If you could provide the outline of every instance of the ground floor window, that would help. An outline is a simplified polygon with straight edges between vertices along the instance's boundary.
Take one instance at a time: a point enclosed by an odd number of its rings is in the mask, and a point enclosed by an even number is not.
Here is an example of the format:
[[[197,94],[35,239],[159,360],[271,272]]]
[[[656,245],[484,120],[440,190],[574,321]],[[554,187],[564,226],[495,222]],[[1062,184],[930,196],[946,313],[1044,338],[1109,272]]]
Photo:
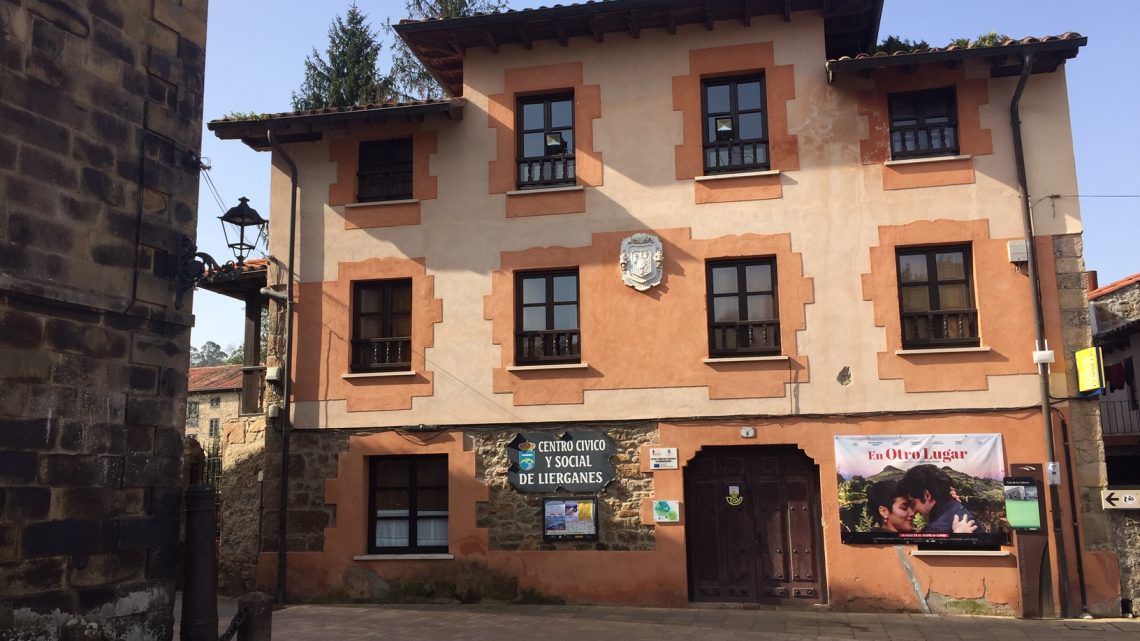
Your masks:
[[[420,456],[378,456],[369,458],[371,496],[368,540],[370,553],[446,553],[448,544],[448,472],[446,455],[424,455]]]

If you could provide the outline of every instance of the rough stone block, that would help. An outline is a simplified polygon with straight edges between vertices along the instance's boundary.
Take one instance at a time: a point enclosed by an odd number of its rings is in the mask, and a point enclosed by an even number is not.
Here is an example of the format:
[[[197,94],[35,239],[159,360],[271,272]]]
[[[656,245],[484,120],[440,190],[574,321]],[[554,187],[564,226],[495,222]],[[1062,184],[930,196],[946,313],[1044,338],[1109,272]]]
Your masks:
[[[61,422],[58,432],[58,438],[57,445],[59,449],[69,452],[78,452],[84,449],[85,443],[86,426],[82,423],[75,421],[66,420]]]
[[[113,332],[103,327],[81,324],[63,320],[53,319],[47,322],[45,328],[46,345],[56,350],[79,353],[96,358],[105,359],[126,358],[128,349],[128,341],[120,332]]]
[[[0,102],[0,120],[5,123],[5,134],[11,137],[56,153],[65,154],[69,152],[71,135],[68,129],[50,120]]]
[[[65,560],[61,557],[31,559],[18,563],[0,565],[0,585],[4,585],[4,596],[28,595],[62,589],[65,570]]]
[[[122,184],[116,177],[93,168],[83,168],[81,178],[81,186],[82,192],[112,206],[118,207],[123,205],[126,199],[125,190]],[[130,226],[134,226],[133,219]]]
[[[47,521],[28,525],[25,529],[22,538],[22,549],[26,557],[61,555],[86,555],[110,549],[106,544],[110,542],[109,527],[114,522],[103,522],[95,520],[78,521],[66,520],[64,521]]]
[[[49,212],[55,210],[57,201],[52,195],[50,191],[44,189],[42,184],[16,175],[9,175],[4,177],[3,184],[3,192],[8,205],[13,206],[21,206],[28,211],[45,211]]]
[[[116,153],[113,147],[103,142],[90,139],[77,134],[73,140],[72,155],[77,161],[104,171],[113,169]]]
[[[125,458],[125,465],[123,475],[123,483],[125,487],[152,487],[161,485],[178,476],[180,472],[179,460],[176,458],[129,454]]]
[[[11,418],[0,419],[0,449],[23,450],[44,450],[51,446],[51,427],[48,418],[29,419]]]
[[[39,481],[46,485],[54,487],[72,487],[95,486],[99,484],[99,457],[83,455],[45,454],[40,456],[39,465]]]
[[[153,15],[156,21],[168,27],[172,30],[195,42],[205,42],[206,33],[205,29],[206,25],[205,18],[197,15],[185,7],[181,6],[170,0],[155,0]]]
[[[101,554],[96,554],[89,557],[85,566],[81,568],[72,565],[68,572],[68,585],[75,587],[91,587],[129,581],[145,579],[146,557],[145,551],[140,550]]]
[[[188,351],[181,345],[174,341],[160,337],[155,337],[140,333],[133,333],[132,338],[131,363],[168,367],[188,366]]]
[[[126,443],[128,453],[147,453],[151,452],[153,448],[155,427],[151,426],[133,426],[127,426],[127,438]]]
[[[153,453],[157,456],[164,456],[176,458],[181,455],[183,444],[183,437],[180,429],[170,428],[157,428],[155,433]]]
[[[86,38],[90,32],[90,18],[86,13],[70,3],[53,0],[45,1],[40,1],[28,4],[28,10],[48,21],[52,24],[80,38]]]
[[[128,395],[127,402],[127,411],[126,422],[130,425],[165,425],[173,422],[173,409],[169,400],[161,397]]]
[[[21,148],[19,170],[25,176],[37,179],[64,189],[75,189],[78,185],[78,171],[74,164],[64,157],[46,152],[35,147],[28,146]]]
[[[0,486],[23,485],[31,483],[35,480],[37,471],[37,454],[33,452],[13,451],[0,451]]]
[[[7,239],[13,243],[28,246],[34,246],[39,249],[64,253],[71,251],[75,244],[75,236],[71,227],[57,223],[45,218],[42,213],[36,217],[24,214],[12,214],[9,218]],[[21,158],[25,156],[24,152],[29,150],[25,147],[21,153]]]
[[[43,321],[41,317],[28,314],[12,309],[7,309],[0,313],[0,326],[3,330],[0,334],[0,346],[6,345],[16,347],[23,347],[39,345],[43,338]]]
[[[90,0],[88,4],[89,9],[93,15],[120,29],[125,25],[123,14],[119,7],[119,3],[108,0]]]
[[[179,518],[181,509],[183,492],[181,487],[154,487],[147,490],[149,496],[148,511],[152,516],[167,518]]]
[[[94,25],[92,41],[98,49],[107,54],[121,60],[128,65],[135,65],[138,58],[135,40],[109,24],[95,21]]]
[[[178,542],[179,521],[175,519],[142,518],[140,519],[125,519],[117,521],[118,529],[116,543],[116,550],[133,550],[153,548]]]
[[[13,487],[5,491],[3,519],[5,523],[17,523],[44,520],[48,515],[51,504],[52,490],[46,487]]]

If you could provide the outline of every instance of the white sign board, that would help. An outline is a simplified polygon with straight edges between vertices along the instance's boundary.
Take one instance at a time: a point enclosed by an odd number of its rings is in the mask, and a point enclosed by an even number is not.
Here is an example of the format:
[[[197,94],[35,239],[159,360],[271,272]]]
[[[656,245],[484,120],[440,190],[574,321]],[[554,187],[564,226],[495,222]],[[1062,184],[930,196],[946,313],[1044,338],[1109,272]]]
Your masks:
[[[652,470],[665,469],[678,469],[678,459],[677,448],[650,448],[650,466]]]
[[[1140,509],[1140,490],[1101,490],[1102,509]]]

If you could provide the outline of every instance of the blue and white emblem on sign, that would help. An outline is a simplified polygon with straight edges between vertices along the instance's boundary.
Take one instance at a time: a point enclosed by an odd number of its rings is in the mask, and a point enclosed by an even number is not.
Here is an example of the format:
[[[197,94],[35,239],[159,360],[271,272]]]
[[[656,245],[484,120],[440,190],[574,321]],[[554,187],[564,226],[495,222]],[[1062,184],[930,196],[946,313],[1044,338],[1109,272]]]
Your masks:
[[[519,452],[519,468],[523,471],[530,471],[535,467],[536,461],[536,443],[524,442],[519,444],[518,448]]]

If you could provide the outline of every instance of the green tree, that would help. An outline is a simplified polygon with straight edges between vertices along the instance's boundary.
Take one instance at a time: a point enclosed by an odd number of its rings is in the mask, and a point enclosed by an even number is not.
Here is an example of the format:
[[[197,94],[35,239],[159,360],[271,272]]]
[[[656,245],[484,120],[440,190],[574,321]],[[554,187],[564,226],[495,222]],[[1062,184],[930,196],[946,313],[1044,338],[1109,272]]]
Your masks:
[[[231,348],[229,355],[225,361],[225,364],[230,365],[244,365],[244,346],[239,345]]]
[[[216,343],[212,341],[207,341],[199,348],[190,347],[190,367],[207,367],[221,365],[225,363],[227,358],[226,352]]]
[[[395,33],[390,20],[386,25],[386,30],[392,35],[394,43],[390,70],[385,78],[385,83],[399,100],[420,100],[439,99],[444,96],[443,90]],[[408,19],[419,20],[453,18],[500,11],[507,7],[506,2],[502,0],[405,0],[405,14]]]
[[[337,16],[328,31],[329,41],[324,58],[314,47],[311,55],[306,57],[304,81],[298,91],[293,93],[293,109],[298,110],[348,106],[383,102],[392,98],[392,93],[376,67],[382,47],[377,33],[372,30],[365,15],[353,3],[344,17]]]
[[[872,53],[882,52],[892,54],[901,51],[908,51],[929,49],[930,45],[926,41],[922,40],[914,41],[893,35],[888,35],[876,46]]]

